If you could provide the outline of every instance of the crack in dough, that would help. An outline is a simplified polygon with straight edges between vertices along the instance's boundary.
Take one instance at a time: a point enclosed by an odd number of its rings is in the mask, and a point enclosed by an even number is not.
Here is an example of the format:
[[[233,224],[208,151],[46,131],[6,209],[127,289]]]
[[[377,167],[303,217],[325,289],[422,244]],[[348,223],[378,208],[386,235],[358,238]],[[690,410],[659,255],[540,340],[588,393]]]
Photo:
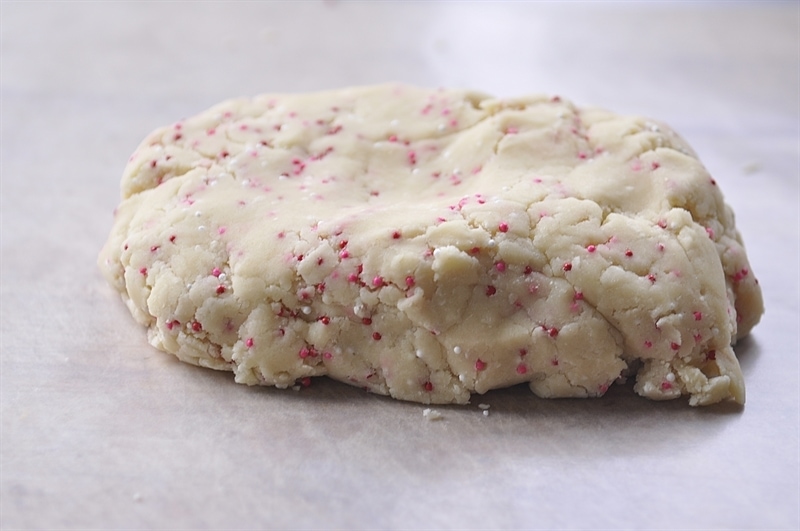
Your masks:
[[[150,344],[189,363],[234,372],[236,382],[287,387],[324,375],[395,398],[426,403],[466,403],[472,394],[525,382],[539,397],[602,396],[614,382],[636,375],[635,392],[656,400],[688,395],[693,406],[729,399],[744,403],[744,381],[731,346],[757,323],[763,311],[762,298],[729,209],[718,187],[686,143],[667,126],[641,117],[618,116],[600,109],[580,109],[558,97],[534,96],[503,100],[468,91],[428,90],[402,85],[382,85],[303,95],[267,95],[225,102],[201,114],[153,131],[132,155],[122,177],[122,197],[108,241],[97,261],[138,322],[147,327]]]

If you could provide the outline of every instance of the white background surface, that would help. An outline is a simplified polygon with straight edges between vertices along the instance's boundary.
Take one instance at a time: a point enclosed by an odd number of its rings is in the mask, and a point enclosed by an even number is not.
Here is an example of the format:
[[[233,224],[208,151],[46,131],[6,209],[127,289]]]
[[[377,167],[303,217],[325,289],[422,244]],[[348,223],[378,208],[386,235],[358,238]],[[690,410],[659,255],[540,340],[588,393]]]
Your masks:
[[[311,528],[799,529],[798,411],[800,175],[800,3],[705,3],[293,2],[2,2],[2,138],[1,171],[2,251],[0,528],[155,528],[164,529]],[[199,112],[224,98],[268,92],[305,91],[388,81],[473,88],[504,97],[542,91],[625,113],[645,114],[668,122],[693,144],[732,205],[765,295],[767,314],[750,338],[736,346],[747,382],[747,406],[692,409],[684,401],[653,403],[633,396],[629,388],[613,388],[603,400],[537,400],[525,387],[490,393],[466,407],[442,407],[444,421],[425,422],[420,405],[396,402],[322,379],[298,393],[233,385],[232,376],[184,365],[148,347],[144,334],[99,274],[94,261],[110,227],[122,167],[140,140],[153,128]],[[475,406],[492,404],[488,418]]]

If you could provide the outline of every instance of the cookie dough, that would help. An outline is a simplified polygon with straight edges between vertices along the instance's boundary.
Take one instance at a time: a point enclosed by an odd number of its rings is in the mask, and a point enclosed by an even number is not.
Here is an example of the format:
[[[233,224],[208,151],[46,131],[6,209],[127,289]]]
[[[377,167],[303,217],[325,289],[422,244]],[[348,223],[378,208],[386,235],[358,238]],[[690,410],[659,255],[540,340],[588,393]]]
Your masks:
[[[466,403],[472,394],[525,382],[540,397],[596,397],[626,377],[636,376],[635,392],[655,400],[687,395],[692,406],[745,398],[743,376],[731,345],[750,331],[763,313],[761,293],[721,190],[688,145],[668,127],[656,121],[579,108],[562,98],[537,96],[501,100],[470,91],[425,89],[394,84],[301,95],[268,95],[230,101],[151,133],[131,156],[122,179],[122,200],[98,264],[138,322],[147,327],[150,344],[189,363],[234,372],[237,383],[282,386],[309,385],[311,377],[324,375],[380,394],[423,403]]]

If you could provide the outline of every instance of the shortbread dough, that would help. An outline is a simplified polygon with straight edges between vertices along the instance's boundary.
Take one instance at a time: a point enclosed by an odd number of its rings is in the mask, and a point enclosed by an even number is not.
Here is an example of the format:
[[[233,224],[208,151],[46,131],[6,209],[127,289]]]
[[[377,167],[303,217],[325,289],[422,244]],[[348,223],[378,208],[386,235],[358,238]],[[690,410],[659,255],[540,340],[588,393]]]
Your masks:
[[[191,364],[234,372],[237,383],[291,387],[323,375],[394,398],[425,403],[466,403],[472,394],[526,382],[539,397],[593,397],[603,395],[611,385],[635,374],[635,392],[652,400],[688,396],[692,406],[745,398],[743,376],[731,345],[750,331],[763,312],[760,290],[720,189],[687,144],[668,127],[655,121],[578,107],[559,97],[494,98],[470,91],[425,89],[394,84],[301,95],[268,95],[230,101],[151,133],[128,160],[111,235],[99,257],[100,268],[138,321],[147,327],[150,344]]]

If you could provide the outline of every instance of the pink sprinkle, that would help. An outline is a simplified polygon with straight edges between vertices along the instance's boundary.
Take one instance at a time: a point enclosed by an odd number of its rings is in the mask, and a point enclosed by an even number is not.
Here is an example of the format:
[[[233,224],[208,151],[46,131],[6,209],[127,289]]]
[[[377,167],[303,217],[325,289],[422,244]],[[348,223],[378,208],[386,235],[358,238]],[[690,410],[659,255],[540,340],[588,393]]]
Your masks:
[[[735,282],[739,282],[745,278],[749,274],[749,270],[746,268],[744,268],[734,274],[733,279]]]
[[[202,326],[201,323],[195,320],[195,321],[192,322],[191,327],[193,331],[198,332],[202,330]]]
[[[586,248],[589,253],[594,253],[596,250],[596,246],[591,244],[586,247]]]
[[[607,384],[601,384],[598,388],[598,390],[601,395],[606,393],[608,391],[609,387]]]
[[[410,288],[414,286],[415,284],[415,280],[413,276],[407,276],[405,279],[406,286]]]
[[[578,301],[583,300],[584,298],[584,296],[582,292],[580,291],[576,291],[573,297],[573,300]]]
[[[308,387],[311,385],[311,378],[309,377],[303,377],[300,381],[300,382],[302,386],[307,388]]]
[[[301,359],[305,359],[309,357],[311,355],[311,351],[308,348],[304,347],[302,348],[301,348],[298,354]]]
[[[526,374],[528,370],[526,365],[523,363],[519,363],[516,368],[516,372],[521,375]]]
[[[384,281],[383,277],[379,276],[375,276],[372,281],[373,286],[378,287],[380,287],[384,285]]]
[[[141,275],[146,276],[148,272],[147,268],[144,268],[144,267],[140,269],[139,272]]]
[[[397,142],[397,136],[395,135],[390,135],[388,139],[389,142]]]
[[[222,272],[219,268],[216,267],[212,269],[212,275],[216,277],[219,277]]]
[[[702,320],[702,314],[700,311],[696,311],[694,312],[693,313],[694,319],[697,321]]]
[[[675,351],[679,350],[681,345],[679,343],[673,342],[670,345],[671,349]]]
[[[226,228],[225,227],[221,227],[218,229],[218,233],[221,235],[225,233],[226,232]]]
[[[177,321],[171,320],[165,323],[168,330],[172,330],[174,326],[179,325],[181,324]]]
[[[499,261],[495,264],[495,268],[496,268],[498,272],[505,272],[506,268],[506,265],[504,261]]]
[[[492,285],[488,285],[485,292],[486,294],[486,296],[493,296],[496,292],[497,291],[495,287]]]
[[[505,233],[508,231],[509,227],[507,223],[505,222],[500,222],[498,229],[500,232]]]
[[[156,252],[159,248],[161,246],[154,245],[156,246],[151,246],[150,251],[152,252]]]
[[[342,259],[345,259],[349,257],[350,256],[348,251],[347,250],[343,250],[339,253],[339,257]]]
[[[417,161],[416,154],[414,151],[409,151],[408,154],[408,160],[411,165],[416,165]]]
[[[323,356],[324,359],[328,359],[328,360],[332,358],[333,357],[331,352],[325,351],[322,356]]]
[[[517,134],[518,132],[518,128],[516,127],[508,127],[505,132],[507,134]]]
[[[665,381],[661,383],[661,389],[665,391],[668,390],[672,389],[672,385],[669,381]]]
[[[710,239],[714,239],[715,234],[712,228],[708,227],[706,227],[705,230],[707,234]]]
[[[248,338],[247,340],[246,338],[245,344],[247,348],[252,348],[254,344],[254,342],[253,338]]]
[[[480,359],[477,359],[475,363],[475,367],[476,371],[483,371],[486,367],[486,363]]]
[[[349,282],[354,283],[358,282],[358,278],[357,274],[353,273],[352,273],[347,276]]]
[[[585,159],[587,158],[587,154],[585,152],[581,151],[577,155],[579,159]]]
[[[652,342],[648,340],[647,339],[644,343],[644,346],[649,349],[650,348],[652,348]]]
[[[651,163],[651,169],[654,170],[658,169],[660,167],[660,163],[655,161]]]
[[[663,243],[659,243],[657,246],[658,250],[662,252],[665,250],[665,245]]]

